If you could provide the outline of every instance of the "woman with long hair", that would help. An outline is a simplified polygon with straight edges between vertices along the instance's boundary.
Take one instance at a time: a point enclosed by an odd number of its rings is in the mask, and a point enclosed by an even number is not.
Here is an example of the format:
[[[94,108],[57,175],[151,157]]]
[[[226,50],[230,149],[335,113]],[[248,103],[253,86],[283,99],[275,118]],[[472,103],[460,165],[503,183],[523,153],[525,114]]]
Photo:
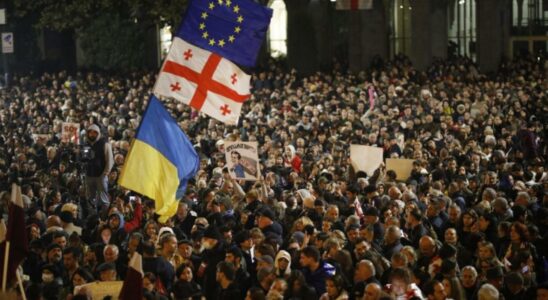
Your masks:
[[[304,274],[298,270],[293,270],[287,280],[288,286],[283,299],[296,299],[309,300],[318,299],[315,291],[312,287],[307,284]]]
[[[450,298],[454,300],[466,300],[466,294],[462,285],[460,281],[457,277],[453,277],[449,278],[444,278],[442,282],[444,286],[446,294],[447,294],[448,298]]]
[[[504,256],[504,260],[505,266],[510,266],[512,261],[516,261],[519,257],[521,252],[528,251],[532,257],[534,262],[536,261],[537,255],[535,246],[529,242],[529,235],[527,227],[523,223],[519,222],[514,222],[510,228],[510,244],[507,249]]]
[[[325,281],[326,283],[326,292],[320,298],[320,300],[345,300],[349,299],[348,292],[346,291],[343,277],[339,274],[337,274],[328,277]]]
[[[481,267],[481,263],[485,261],[487,261],[492,264],[496,266],[502,266],[502,262],[498,259],[496,251],[494,246],[493,243],[486,241],[482,241],[478,243],[478,248],[477,257],[476,268],[480,269]]]
[[[459,225],[458,232],[458,236],[460,237],[461,241],[467,241],[470,235],[473,231],[474,230],[474,226],[477,226],[478,216],[477,212],[476,211],[472,209],[468,209],[468,210],[464,212],[461,216],[460,227]]]

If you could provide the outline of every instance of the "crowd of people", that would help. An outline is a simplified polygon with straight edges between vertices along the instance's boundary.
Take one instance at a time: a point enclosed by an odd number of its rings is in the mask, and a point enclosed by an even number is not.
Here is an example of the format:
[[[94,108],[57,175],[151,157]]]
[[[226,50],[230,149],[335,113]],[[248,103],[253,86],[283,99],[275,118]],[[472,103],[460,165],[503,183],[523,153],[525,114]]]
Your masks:
[[[176,215],[163,224],[158,221],[153,201],[118,186],[117,181],[154,83],[155,73],[137,72],[120,76],[91,73],[50,73],[14,77],[11,86],[0,91],[0,214],[7,219],[11,180],[18,180],[22,186],[30,251],[22,265],[27,299],[89,299],[85,292],[75,292],[75,287],[89,282],[124,280],[132,254],[143,254],[144,299],[496,299],[548,299],[548,185],[546,132],[548,105],[545,59],[524,58],[503,63],[498,73],[484,76],[469,58],[436,61],[426,72],[416,71],[406,57],[399,56],[368,71],[352,75],[336,64],[331,72],[304,76],[275,62],[252,76],[252,98],[244,104],[238,126],[227,126],[166,98],[162,100],[193,143],[201,161],[200,170],[188,185]],[[234,180],[225,166],[224,141],[258,141],[261,167],[259,181]],[[413,169],[408,179],[401,179],[383,164],[371,175],[354,168],[348,152],[351,144],[382,147],[385,158],[413,158]],[[79,140],[61,135],[62,122],[80,123]],[[369,89],[375,90],[374,99],[369,99]]]

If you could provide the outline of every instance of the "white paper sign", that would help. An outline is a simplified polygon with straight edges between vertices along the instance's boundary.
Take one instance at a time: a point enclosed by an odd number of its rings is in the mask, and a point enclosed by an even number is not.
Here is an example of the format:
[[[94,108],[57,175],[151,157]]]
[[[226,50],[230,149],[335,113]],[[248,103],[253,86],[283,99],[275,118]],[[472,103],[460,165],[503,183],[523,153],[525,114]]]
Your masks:
[[[4,32],[6,33],[2,33],[2,53],[6,53],[5,54],[14,52],[14,38],[13,33],[9,32]]]
[[[369,146],[359,145],[350,145],[350,155],[351,161],[355,171],[364,171],[368,176],[372,176],[375,171],[380,165],[383,161],[383,148]]]

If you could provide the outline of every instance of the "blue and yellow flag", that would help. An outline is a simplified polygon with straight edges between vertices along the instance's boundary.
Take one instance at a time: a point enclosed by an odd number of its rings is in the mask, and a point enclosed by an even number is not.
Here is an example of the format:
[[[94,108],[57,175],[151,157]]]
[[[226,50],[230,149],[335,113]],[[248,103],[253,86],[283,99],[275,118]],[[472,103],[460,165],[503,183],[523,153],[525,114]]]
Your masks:
[[[251,67],[255,65],[258,52],[261,46],[272,16],[272,10],[249,0],[190,0],[186,14],[178,31],[177,36],[190,43],[217,54],[240,65]]]
[[[118,183],[122,186],[155,200],[157,214],[161,216],[160,220],[164,222],[176,213],[178,206],[177,200],[183,196],[188,180],[194,176],[199,168],[199,158],[189,139],[161,103],[155,96],[151,96],[137,133],[123,167]]]

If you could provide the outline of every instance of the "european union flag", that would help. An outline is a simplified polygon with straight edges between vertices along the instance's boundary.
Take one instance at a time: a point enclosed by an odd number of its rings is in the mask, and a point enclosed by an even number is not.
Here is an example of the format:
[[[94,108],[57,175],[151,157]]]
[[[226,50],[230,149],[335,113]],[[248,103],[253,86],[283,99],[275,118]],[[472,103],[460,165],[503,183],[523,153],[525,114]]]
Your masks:
[[[272,10],[249,0],[191,0],[177,36],[195,45],[218,54],[223,57],[240,65],[251,67],[255,65],[257,55],[270,22],[272,15]]]
[[[160,215],[160,219],[164,221],[176,213],[178,206],[177,200],[183,196],[188,182],[196,173],[199,167],[199,158],[189,139],[161,103],[155,96],[151,96],[147,109],[144,114],[137,134],[125,162],[118,182],[122,186],[155,200],[156,213]]]

